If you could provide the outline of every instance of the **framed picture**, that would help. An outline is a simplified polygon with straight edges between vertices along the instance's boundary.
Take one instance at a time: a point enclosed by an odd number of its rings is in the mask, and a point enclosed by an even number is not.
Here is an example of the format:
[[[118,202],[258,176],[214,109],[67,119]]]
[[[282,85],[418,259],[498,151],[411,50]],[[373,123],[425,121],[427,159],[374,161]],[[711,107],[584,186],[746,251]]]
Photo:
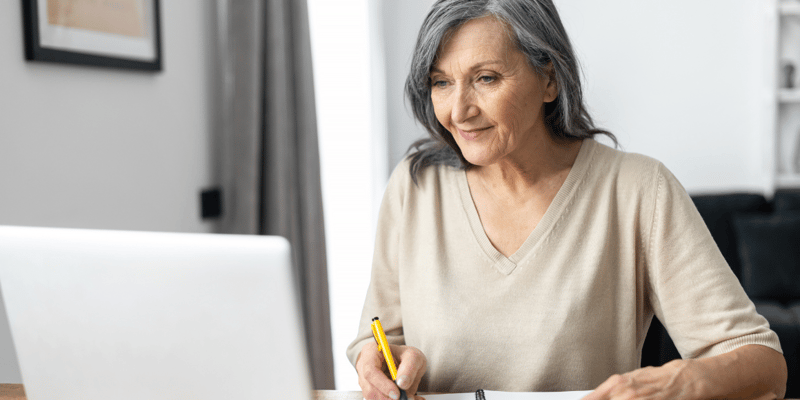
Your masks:
[[[157,71],[162,69],[160,37],[159,0],[22,0],[25,36],[25,52],[27,60],[101,66],[106,67]]]

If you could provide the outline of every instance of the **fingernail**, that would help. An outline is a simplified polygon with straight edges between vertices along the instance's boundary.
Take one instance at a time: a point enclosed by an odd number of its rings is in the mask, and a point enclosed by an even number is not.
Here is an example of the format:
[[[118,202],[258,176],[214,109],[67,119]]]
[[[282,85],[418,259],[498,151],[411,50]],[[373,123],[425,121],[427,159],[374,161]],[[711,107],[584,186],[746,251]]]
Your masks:
[[[390,391],[389,395],[392,399],[397,400],[399,399],[399,394],[395,391]]]
[[[406,375],[402,375],[397,379],[396,384],[401,388],[405,388],[408,382],[408,378]]]

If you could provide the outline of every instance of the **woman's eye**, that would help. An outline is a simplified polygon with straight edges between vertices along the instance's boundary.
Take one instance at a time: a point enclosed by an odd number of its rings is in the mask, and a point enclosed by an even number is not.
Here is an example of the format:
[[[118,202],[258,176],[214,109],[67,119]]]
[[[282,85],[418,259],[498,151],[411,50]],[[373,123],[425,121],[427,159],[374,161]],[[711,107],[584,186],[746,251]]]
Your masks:
[[[493,76],[485,75],[479,77],[478,80],[483,83],[491,83],[495,81],[497,79]]]
[[[447,83],[446,81],[442,80],[434,80],[432,84],[432,86],[438,88],[442,88],[446,87]]]

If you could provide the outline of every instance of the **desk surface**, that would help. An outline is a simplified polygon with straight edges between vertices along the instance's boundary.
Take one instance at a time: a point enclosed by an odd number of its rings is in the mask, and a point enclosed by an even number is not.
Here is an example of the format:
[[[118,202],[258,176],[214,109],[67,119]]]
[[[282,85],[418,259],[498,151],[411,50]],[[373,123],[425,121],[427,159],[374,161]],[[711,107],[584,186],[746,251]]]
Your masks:
[[[316,390],[314,393],[314,400],[362,400],[363,398],[360,391],[347,391],[325,390]],[[0,400],[26,400],[23,384],[0,384]]]
[[[360,391],[349,391],[327,390],[314,390],[314,400],[363,400],[363,397]],[[26,400],[24,389],[22,384],[0,384],[0,400]],[[783,399],[786,400],[794,400],[792,399]]]

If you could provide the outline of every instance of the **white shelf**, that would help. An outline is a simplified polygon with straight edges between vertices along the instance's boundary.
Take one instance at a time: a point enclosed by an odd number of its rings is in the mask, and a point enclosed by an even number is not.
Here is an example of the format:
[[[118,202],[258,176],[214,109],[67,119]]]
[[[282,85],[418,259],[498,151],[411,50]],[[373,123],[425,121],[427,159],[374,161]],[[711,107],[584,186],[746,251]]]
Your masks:
[[[795,88],[793,89],[780,89],[778,92],[778,97],[780,102],[787,103],[796,102],[800,102],[800,89]]]
[[[777,187],[785,188],[792,187],[796,188],[800,186],[800,174],[793,174],[783,173],[785,174],[780,174],[776,176],[776,183]]]
[[[776,188],[800,188],[800,171],[796,171],[800,148],[800,137],[797,136],[800,129],[800,113],[798,107],[800,103],[800,84],[793,88],[779,88],[772,94],[775,117],[772,136],[768,140],[772,148],[771,161],[773,165],[771,173],[774,178],[773,182]],[[784,80],[782,62],[792,62],[796,67],[800,66],[800,59],[796,59],[800,45],[800,0],[771,0],[777,9],[777,14],[772,21],[777,24],[775,31],[776,36],[771,39],[776,41],[770,44],[776,52],[773,67],[776,74],[773,81],[777,84],[782,84]],[[795,71],[800,72],[800,67]]]
[[[781,15],[792,16],[800,16],[800,2],[793,2],[789,3],[781,3],[779,7],[780,13]]]

